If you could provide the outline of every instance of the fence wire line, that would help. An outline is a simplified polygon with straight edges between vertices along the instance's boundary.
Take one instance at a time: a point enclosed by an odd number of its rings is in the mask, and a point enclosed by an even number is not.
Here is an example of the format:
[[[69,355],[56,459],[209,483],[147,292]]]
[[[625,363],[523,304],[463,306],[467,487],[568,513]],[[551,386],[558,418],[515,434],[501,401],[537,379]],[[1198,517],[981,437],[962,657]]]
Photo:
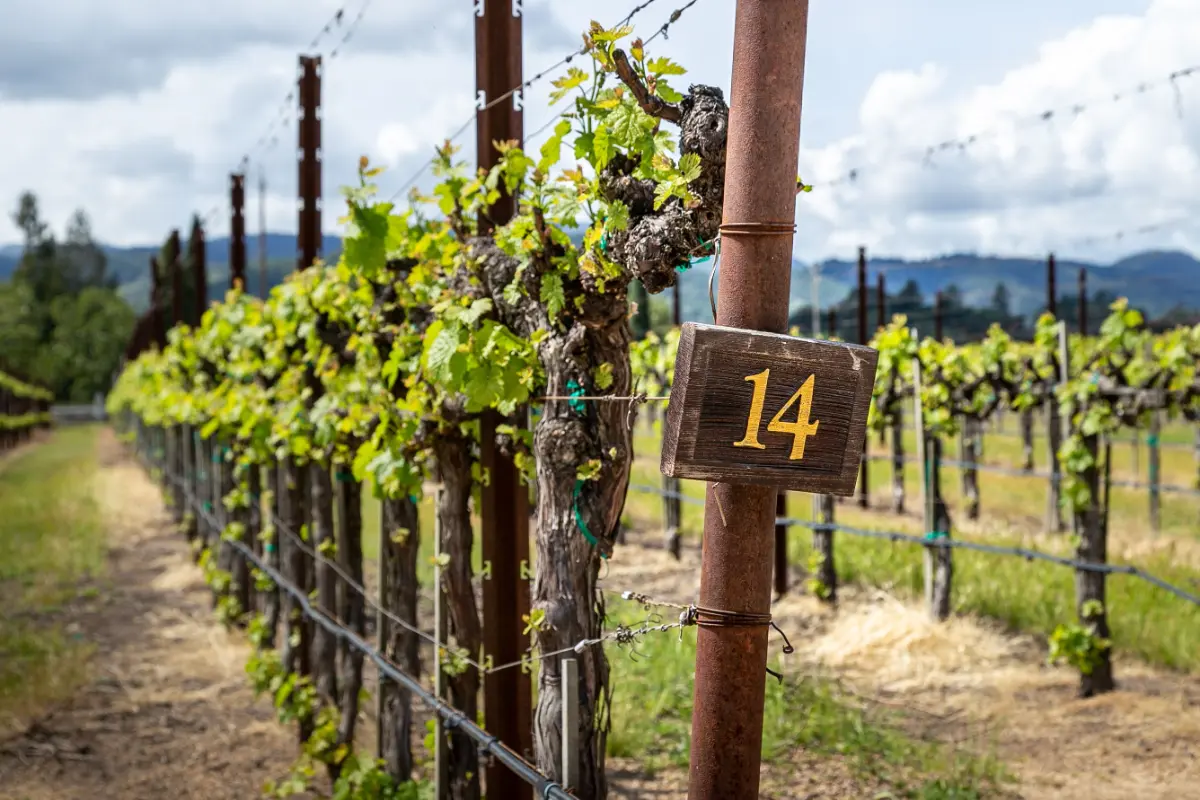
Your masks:
[[[1021,468],[1008,465],[997,465],[942,458],[941,464],[948,467],[962,469],[974,469],[980,472],[997,474],[1015,477],[1026,477],[1048,479],[1055,477],[1062,478],[1062,472],[1055,475],[1049,471],[1041,469],[1025,470]],[[1142,489],[1157,488],[1160,492],[1200,497],[1200,489],[1174,484],[1160,484],[1156,486],[1146,481],[1123,479],[1111,479],[1111,485],[1119,488]],[[868,460],[891,462],[895,461],[895,456],[884,454],[873,454],[868,456]],[[906,463],[915,463],[919,460],[914,456],[902,456],[902,461]]]
[[[245,544],[236,540],[223,540],[240,552],[242,556],[270,577],[275,584],[292,596],[300,606],[305,616],[313,620],[334,636],[347,642],[373,661],[383,675],[403,685],[436,713],[444,719],[448,730],[459,728],[477,743],[482,751],[497,758],[520,778],[540,792],[540,797],[562,800],[576,800],[574,796],[502,743],[497,737],[477,725],[464,714],[425,689],[419,681],[406,673],[396,665],[383,653],[352,631],[335,621],[322,610],[314,608],[306,593],[287,580],[276,570],[265,563]],[[200,512],[212,524],[219,522],[212,513],[201,508]]]
[[[528,658],[490,667],[476,661],[467,656],[456,653],[454,658],[473,667],[481,674],[491,674],[573,652],[578,654],[591,647],[614,641],[619,645],[631,644],[639,637],[652,633],[666,632],[684,627],[682,623],[655,624],[647,620],[637,627],[619,625],[612,631],[600,637],[586,638],[569,647],[546,653],[530,652]],[[436,647],[448,649],[445,642],[439,642],[436,637],[407,622],[376,601],[362,584],[349,575],[336,561],[330,560],[306,542],[289,526],[283,523],[273,511],[268,513],[272,528],[284,533],[304,553],[315,561],[330,567],[345,583],[363,598],[366,605],[407,631]],[[189,491],[175,471],[163,471],[172,485],[182,488],[180,492],[186,496],[186,502],[217,531],[224,527],[214,513],[196,505],[195,493]]]
[[[600,637],[583,639],[571,646],[547,653],[530,652],[529,658],[495,666],[488,667],[466,656],[457,655],[456,658],[473,667],[482,674],[490,674],[572,652],[581,653],[587,648],[610,641],[616,641],[620,644],[631,642],[630,637],[656,632],[664,632],[680,627],[679,623],[664,625],[652,624],[648,621],[636,629],[620,625],[613,631]],[[439,647],[445,647],[445,642],[439,643],[435,637],[411,625],[375,601],[361,584],[348,575],[337,563],[326,558],[316,549],[301,539],[296,532],[285,525],[272,512],[271,517],[273,526],[287,534],[293,543],[300,547],[301,551],[315,560],[330,567],[353,589],[364,598],[367,605],[408,631]]]
[[[568,64],[576,57],[586,55],[586,47],[581,47],[560,58],[556,63],[542,69],[530,78],[495,98],[489,100],[480,108],[476,108],[472,113],[445,141],[454,141],[464,134],[477,119],[479,113],[490,109],[546,78],[552,72]],[[666,37],[670,25],[675,23],[685,11],[693,6],[699,0],[691,0],[673,12],[669,18],[644,44],[648,44],[661,35]],[[435,156],[429,159],[389,198],[389,202],[393,202],[414,185],[436,160]],[[620,28],[630,23],[634,17],[659,0],[646,0],[636,6],[620,21],[612,29]],[[540,134],[570,110],[569,106],[552,117],[543,125],[531,134],[521,137],[527,140]]]
[[[990,554],[1016,556],[1031,560],[1041,560],[1094,573],[1131,575],[1154,585],[1184,600],[1200,606],[1200,596],[1172,584],[1133,565],[1115,565],[1081,561],[1024,548],[986,544],[962,539],[940,538],[931,540],[915,535],[892,531],[873,531],[836,524],[822,523],[792,518],[779,517],[775,521],[776,526],[803,527],[816,531],[829,531],[895,542],[899,541],[929,547],[941,547],[973,550]],[[629,488],[634,491],[679,499],[692,504],[703,506],[705,501],[679,493],[668,491],[644,484],[630,484]]]

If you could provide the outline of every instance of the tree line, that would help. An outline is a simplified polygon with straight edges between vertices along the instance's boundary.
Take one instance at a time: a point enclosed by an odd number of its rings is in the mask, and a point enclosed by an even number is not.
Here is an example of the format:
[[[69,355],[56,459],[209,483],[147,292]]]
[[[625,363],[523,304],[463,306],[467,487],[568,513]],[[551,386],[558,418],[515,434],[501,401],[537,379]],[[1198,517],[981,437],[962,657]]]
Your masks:
[[[35,193],[23,192],[11,217],[23,236],[23,253],[9,281],[0,283],[0,349],[6,367],[49,389],[59,402],[90,402],[97,393],[106,393],[120,364],[122,352],[134,324],[134,313],[117,292],[117,281],[108,271],[107,255],[93,237],[90,220],[84,210],[77,210],[68,221],[63,238],[57,238],[42,213]]]

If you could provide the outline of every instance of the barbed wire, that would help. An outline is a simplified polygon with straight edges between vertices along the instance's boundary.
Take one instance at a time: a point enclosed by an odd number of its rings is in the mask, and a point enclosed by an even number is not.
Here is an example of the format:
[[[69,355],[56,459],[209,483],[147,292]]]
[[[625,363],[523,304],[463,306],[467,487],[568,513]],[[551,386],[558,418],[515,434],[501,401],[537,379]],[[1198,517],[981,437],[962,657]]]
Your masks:
[[[454,654],[454,660],[469,665],[483,675],[491,674],[517,667],[522,667],[567,653],[581,653],[589,648],[612,641],[620,645],[635,643],[638,638],[651,633],[664,632],[682,627],[679,623],[659,624],[646,620],[640,626],[634,627],[620,625],[612,631],[599,637],[583,639],[571,646],[550,652],[541,653],[530,650],[526,658],[499,665],[488,665],[461,654]],[[366,605],[407,631],[417,636],[429,644],[449,650],[446,642],[439,642],[437,638],[404,620],[372,598],[363,584],[353,578],[335,561],[330,560],[306,542],[272,512],[270,516],[273,527],[288,536],[291,543],[316,562],[331,568],[347,586],[363,597]]]
[[[466,120],[444,140],[452,143],[461,136],[475,123],[480,112],[488,110],[550,76],[555,71],[569,64],[576,58],[587,54],[587,47],[583,46],[567,54],[551,65],[542,69],[529,79],[496,97],[487,100],[484,105],[478,106]],[[401,186],[388,200],[393,202],[412,187],[436,161],[436,156],[428,159]],[[672,12],[668,20],[644,43],[648,44],[660,35],[666,38],[670,26],[679,20],[682,14],[696,4],[697,0],[690,0],[686,4]],[[659,0],[646,0],[636,6],[612,28],[616,29],[628,25],[637,15]],[[569,105],[533,132],[522,137],[527,141],[539,135],[570,111]]]
[[[293,86],[276,106],[263,131],[243,154],[235,169],[246,172],[251,163],[260,153],[272,151],[279,143],[279,130],[287,128],[296,117],[295,99],[297,89]],[[364,0],[357,14],[348,25],[343,26],[343,22],[352,3],[346,0],[334,12],[308,43],[308,52],[316,51],[326,39],[334,35],[338,29],[343,30],[343,35],[327,54],[332,60],[349,40],[362,21],[373,0]],[[225,203],[217,202],[201,219],[204,226],[210,224]]]
[[[1183,114],[1182,94],[1178,85],[1180,79],[1189,78],[1200,71],[1200,64],[1173,71],[1164,77],[1142,82],[1123,90],[1112,92],[1087,100],[1047,109],[1033,114],[1010,117],[1007,121],[1017,131],[1051,123],[1067,115],[1075,118],[1099,106],[1112,104],[1162,88],[1171,87],[1175,93],[1176,113],[1182,120]],[[1002,122],[967,136],[947,139],[925,147],[919,151],[899,158],[918,160],[928,166],[935,166],[932,162],[937,155],[948,152],[964,153],[979,142],[998,135],[1009,128]],[[829,187],[856,183],[864,169],[870,170],[871,164],[850,169],[834,179],[812,183],[816,187]],[[893,163],[898,158],[893,156],[888,160]]]
[[[1081,561],[1025,548],[987,544],[969,540],[944,538],[928,539],[924,537],[895,531],[876,531],[829,523],[822,523],[780,516],[775,521],[776,526],[803,527],[816,531],[833,531],[861,537],[929,546],[972,550],[997,555],[1019,556],[1028,560],[1040,560],[1095,573],[1132,575],[1185,600],[1200,606],[1200,596],[1172,584],[1136,566],[1119,564],[1107,564]],[[703,506],[705,500],[643,484],[629,484],[629,489],[637,492],[675,498],[687,503]]]

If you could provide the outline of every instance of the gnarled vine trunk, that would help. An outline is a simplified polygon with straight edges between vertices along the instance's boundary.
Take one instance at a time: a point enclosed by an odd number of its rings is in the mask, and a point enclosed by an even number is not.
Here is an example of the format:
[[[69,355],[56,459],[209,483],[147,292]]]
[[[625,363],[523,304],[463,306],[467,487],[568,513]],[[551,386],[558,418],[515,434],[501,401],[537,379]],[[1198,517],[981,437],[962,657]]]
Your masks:
[[[904,428],[902,421],[898,419],[891,427],[891,450],[893,489],[893,501],[892,508],[894,513],[900,514],[904,513],[905,505],[905,471]]]
[[[1107,534],[1103,511],[1098,462],[1099,441],[1097,436],[1083,436],[1083,444],[1091,458],[1091,463],[1079,477],[1091,492],[1091,500],[1084,508],[1074,513],[1075,527],[1079,534],[1075,557],[1077,561],[1095,564],[1107,564]],[[1111,633],[1107,618],[1106,589],[1106,574],[1097,571],[1076,570],[1075,581],[1077,611],[1081,625],[1090,629],[1094,636],[1111,641]],[[1100,652],[1089,673],[1081,673],[1079,693],[1082,698],[1115,690],[1115,684],[1110,646]]]
[[[636,278],[653,294],[675,285],[677,268],[684,268],[715,241],[721,221],[728,108],[719,89],[694,85],[678,106],[651,102],[623,54],[616,53],[617,70],[646,110],[680,126],[679,151],[700,156],[701,173],[689,186],[697,202],[688,208],[676,197],[654,209],[655,182],[634,177],[639,157],[616,153],[599,175],[600,190],[608,201],[620,201],[629,212],[625,228],[607,231],[606,258],[623,270],[622,280],[601,280],[584,269],[576,281],[565,282],[566,311],[552,319],[540,299],[540,281],[560,248],[544,233],[540,209],[533,209],[538,245],[521,277],[523,296],[511,304],[504,291],[517,274],[518,263],[485,237],[471,243],[477,270],[503,322],[519,334],[548,333],[538,346],[548,397],[568,397],[577,388],[585,395],[628,396],[631,386],[628,284]],[[632,417],[628,403],[548,400],[533,435],[537,475],[536,571],[531,607],[546,614],[535,640],[540,654],[572,648],[581,640],[601,636],[605,606],[597,585],[600,562],[612,552],[628,485],[632,451]],[[596,800],[608,796],[604,762],[609,720],[609,666],[602,647],[589,647],[576,654],[579,679],[579,785],[571,787],[579,800]],[[534,730],[537,767],[551,776],[561,779],[561,667],[557,657],[540,660]],[[578,480],[576,470],[593,460],[600,465],[597,478]],[[602,390],[595,379],[603,365],[612,378]]]
[[[384,499],[382,506],[382,521],[385,543],[381,552],[381,572],[385,587],[384,606],[398,618],[414,628],[417,624],[418,583],[417,576],[417,563],[420,540],[420,529],[417,504],[411,499],[406,497],[398,499]],[[413,724],[412,694],[407,688],[391,680],[381,679],[379,689],[382,696],[382,713],[378,724],[382,727],[381,754],[389,774],[400,783],[411,779],[414,764],[411,743]],[[418,635],[385,618],[383,624],[385,654],[405,672],[416,679],[421,676]]]
[[[334,557],[330,548],[336,546],[334,536],[332,483],[328,462],[314,461],[310,466],[311,529],[310,544],[317,556],[315,566],[316,603],[325,614],[336,618],[337,598],[337,576],[331,564]],[[315,626],[313,641],[313,670],[316,689],[322,701],[331,704],[336,704],[338,699],[336,665],[337,639],[322,626]]]
[[[1022,441],[1023,456],[1022,469],[1026,472],[1032,472],[1034,468],[1033,419],[1032,409],[1024,409],[1019,412],[1020,430]]]
[[[336,468],[336,494],[338,523],[337,540],[337,562],[343,573],[360,586],[364,586],[363,550],[362,543],[361,486],[342,464]],[[362,687],[363,652],[343,639],[339,644],[341,691],[338,743],[353,747],[359,704],[359,693]],[[365,596],[348,582],[342,582],[338,606],[338,615],[342,623],[361,638],[366,637]]]
[[[821,600],[830,604],[835,604],[837,600],[838,578],[837,579],[833,529],[813,530],[813,550],[817,555],[817,565],[814,578],[817,582],[818,593]],[[835,504],[833,495],[814,495],[818,521],[824,525],[835,525]]]
[[[284,577],[307,595],[312,589],[310,560],[301,545],[294,537],[300,537],[308,519],[307,465],[301,465],[295,459],[289,458],[281,463],[282,472],[280,491],[278,538]],[[281,659],[285,669],[300,676],[312,676],[312,634],[309,620],[303,615],[298,603],[290,593],[281,593],[283,618],[285,623],[284,642]],[[313,727],[313,720],[301,719],[298,737],[302,745],[310,737]]]
[[[960,450],[962,490],[965,501],[967,519],[978,520],[980,512],[980,495],[977,464],[980,454],[978,445],[980,436],[981,423],[974,419],[968,418],[963,420],[960,437]]]
[[[441,573],[449,613],[450,631],[457,647],[465,650],[470,658],[479,659],[482,637],[472,578],[473,531],[468,506],[472,491],[470,443],[455,427],[454,432],[439,434],[434,445],[438,477],[442,490],[437,510],[441,527],[441,553],[450,558]],[[448,763],[450,775],[450,797],[454,800],[477,800],[480,796],[479,761],[477,747],[462,731],[452,730],[448,735]],[[480,676],[476,669],[468,667],[457,675],[446,674],[453,706],[473,721],[477,717]]]

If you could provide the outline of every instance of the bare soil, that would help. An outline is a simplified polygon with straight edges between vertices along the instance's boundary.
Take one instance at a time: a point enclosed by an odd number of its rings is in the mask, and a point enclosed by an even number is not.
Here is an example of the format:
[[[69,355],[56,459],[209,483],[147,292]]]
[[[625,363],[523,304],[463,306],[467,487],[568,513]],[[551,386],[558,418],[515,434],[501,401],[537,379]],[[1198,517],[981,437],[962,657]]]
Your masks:
[[[63,611],[64,619],[95,646],[90,682],[71,701],[40,718],[15,737],[0,743],[0,797],[16,800],[136,800],[246,798],[258,796],[265,779],[284,776],[298,753],[295,733],[277,723],[268,700],[255,700],[243,670],[250,652],[243,636],[225,631],[212,615],[210,595],[183,539],[175,531],[163,507],[159,491],[108,430],[99,433],[100,468],[93,485],[79,490],[95,492],[107,518],[110,546],[108,583],[91,598]]]
[[[1200,798],[1200,681],[1194,676],[1154,668],[1133,659],[1117,657],[1118,692],[1085,700],[1076,698],[1077,675],[1070,670],[1047,667],[1045,644],[1034,637],[1014,634],[988,620],[960,616],[941,624],[932,623],[920,608],[876,590],[841,587],[839,607],[830,609],[802,591],[803,574],[795,573],[790,581],[797,591],[774,603],[773,616],[797,649],[785,665],[787,672],[831,677],[864,703],[894,707],[914,735],[997,756],[1017,775],[1016,791],[1027,800],[1143,800]],[[631,532],[628,545],[618,549],[604,582],[610,590],[633,589],[670,602],[696,602],[699,590],[699,549],[687,548],[678,563],[661,548],[639,544],[641,538]],[[765,767],[762,797],[778,798],[873,797],[838,781],[835,762],[811,760],[797,752],[797,763]],[[632,781],[630,798],[686,798],[686,778],[661,774],[651,790]],[[820,783],[808,785],[814,769]]]

